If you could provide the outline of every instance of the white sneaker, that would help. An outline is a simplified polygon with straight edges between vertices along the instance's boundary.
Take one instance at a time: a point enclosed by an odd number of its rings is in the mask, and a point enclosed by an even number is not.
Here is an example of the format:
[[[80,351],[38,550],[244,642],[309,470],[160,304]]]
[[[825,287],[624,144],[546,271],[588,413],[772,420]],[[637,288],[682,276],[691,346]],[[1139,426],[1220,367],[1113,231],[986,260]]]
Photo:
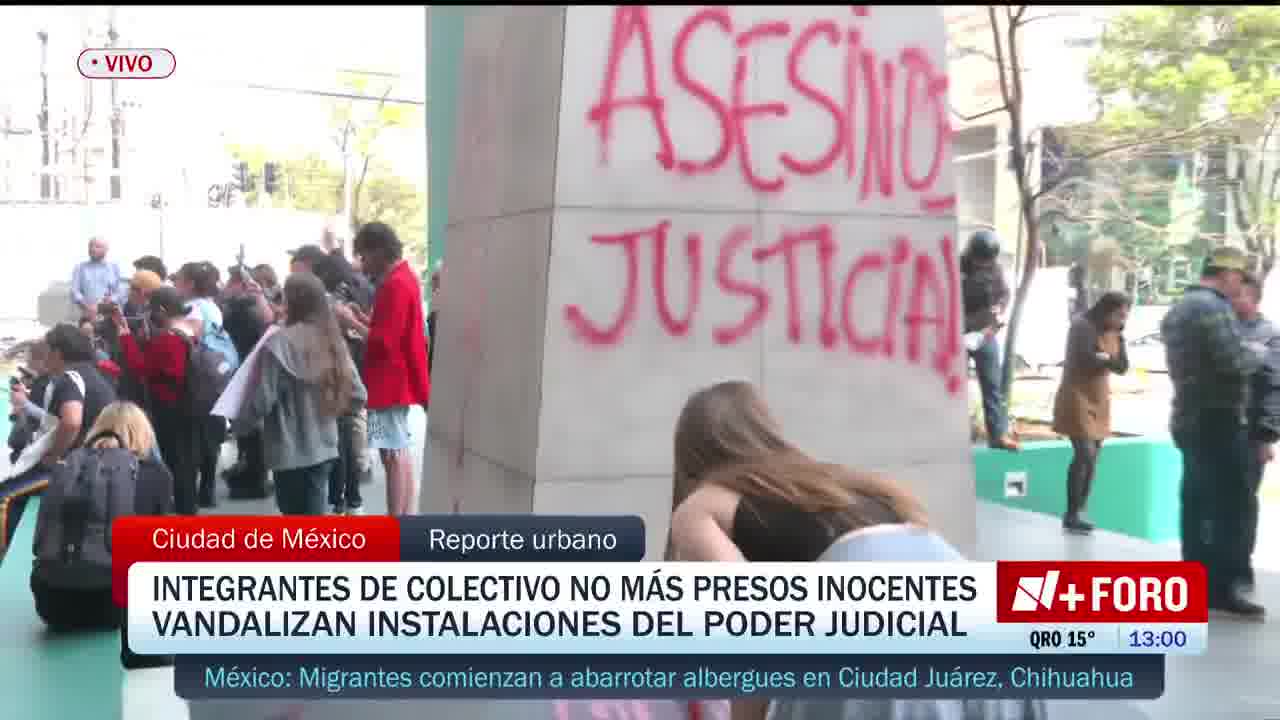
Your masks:
[[[332,505],[330,509],[330,515],[346,515],[346,510],[343,506],[339,505]]]
[[[347,508],[345,514],[351,516],[360,516],[364,515],[364,509],[362,505],[354,507]]]

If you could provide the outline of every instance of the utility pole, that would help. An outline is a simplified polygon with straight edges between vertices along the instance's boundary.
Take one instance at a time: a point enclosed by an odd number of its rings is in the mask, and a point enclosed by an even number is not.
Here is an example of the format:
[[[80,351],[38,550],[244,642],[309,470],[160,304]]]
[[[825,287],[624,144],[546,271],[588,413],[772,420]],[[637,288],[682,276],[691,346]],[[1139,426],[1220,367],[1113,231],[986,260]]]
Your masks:
[[[50,198],[51,192],[49,171],[51,160],[50,153],[51,149],[48,83],[48,69],[47,62],[49,37],[47,31],[42,30],[37,33],[41,44],[41,57],[40,70],[42,82],[42,98],[39,125],[42,141],[42,165],[40,179],[40,194],[41,200],[47,202]]]
[[[353,190],[353,170],[352,155],[349,148],[349,144],[352,140],[353,133],[351,133],[344,147],[343,156],[343,176],[344,180],[343,193],[343,212],[345,223],[344,233],[348,233],[352,230],[353,218],[352,198]]]
[[[121,158],[121,137],[122,125],[121,111],[118,99],[118,92],[117,81],[114,77],[110,81],[110,91],[111,113],[110,123],[111,139],[111,158],[110,199],[114,201],[122,199],[122,179],[120,174]],[[107,47],[116,48],[119,36],[116,27],[116,21],[118,6],[112,6],[109,11],[108,28],[107,36],[108,40]]]
[[[12,118],[6,110],[4,121],[4,127],[0,129],[0,135],[4,136],[5,155],[4,168],[4,197],[12,200],[13,192],[13,180],[12,175],[13,163],[9,153],[11,137],[16,136],[23,136],[32,134],[29,129],[16,129],[12,127]]]

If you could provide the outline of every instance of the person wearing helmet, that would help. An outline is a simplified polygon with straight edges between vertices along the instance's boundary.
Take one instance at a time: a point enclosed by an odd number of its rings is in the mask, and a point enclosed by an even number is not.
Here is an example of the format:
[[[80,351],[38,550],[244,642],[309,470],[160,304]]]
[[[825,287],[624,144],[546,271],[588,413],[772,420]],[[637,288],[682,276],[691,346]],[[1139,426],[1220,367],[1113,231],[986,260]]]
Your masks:
[[[998,262],[1000,244],[995,232],[980,229],[971,236],[960,259],[963,302],[965,314],[965,346],[974,362],[982,396],[984,420],[989,444],[993,448],[1016,451],[1021,448],[1009,430],[1007,415],[1001,391],[1002,369],[999,344],[996,336],[1003,324],[1001,317],[1011,294]]]

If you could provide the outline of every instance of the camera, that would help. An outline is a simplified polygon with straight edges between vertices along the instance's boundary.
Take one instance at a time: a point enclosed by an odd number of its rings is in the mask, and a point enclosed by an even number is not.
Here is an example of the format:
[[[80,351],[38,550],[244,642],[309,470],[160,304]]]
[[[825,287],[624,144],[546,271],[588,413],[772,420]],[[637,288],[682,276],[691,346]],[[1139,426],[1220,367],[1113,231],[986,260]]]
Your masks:
[[[37,377],[32,371],[24,367],[17,367],[18,375],[10,378],[10,385],[11,389],[21,386],[29,385]]]
[[[356,296],[352,287],[347,281],[339,281],[330,294],[332,301],[343,304],[358,304]]]

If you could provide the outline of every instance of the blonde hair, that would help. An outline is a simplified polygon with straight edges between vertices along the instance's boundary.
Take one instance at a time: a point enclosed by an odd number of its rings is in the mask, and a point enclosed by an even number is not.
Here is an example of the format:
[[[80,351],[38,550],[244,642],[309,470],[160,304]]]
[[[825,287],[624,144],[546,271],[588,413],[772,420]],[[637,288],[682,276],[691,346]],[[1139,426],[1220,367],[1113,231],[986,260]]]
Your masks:
[[[807,513],[834,513],[846,519],[853,530],[878,523],[887,509],[901,522],[925,526],[928,520],[922,504],[910,491],[888,477],[815,460],[783,440],[777,424],[756,389],[748,382],[728,381],[704,389],[689,397],[677,423],[674,441],[674,471],[673,510],[703,484],[719,485],[746,497],[780,502]]]
[[[144,458],[150,455],[156,444],[154,431],[144,411],[136,404],[129,402],[115,402],[102,409],[87,436],[90,440],[90,448],[125,448],[139,458]]]

